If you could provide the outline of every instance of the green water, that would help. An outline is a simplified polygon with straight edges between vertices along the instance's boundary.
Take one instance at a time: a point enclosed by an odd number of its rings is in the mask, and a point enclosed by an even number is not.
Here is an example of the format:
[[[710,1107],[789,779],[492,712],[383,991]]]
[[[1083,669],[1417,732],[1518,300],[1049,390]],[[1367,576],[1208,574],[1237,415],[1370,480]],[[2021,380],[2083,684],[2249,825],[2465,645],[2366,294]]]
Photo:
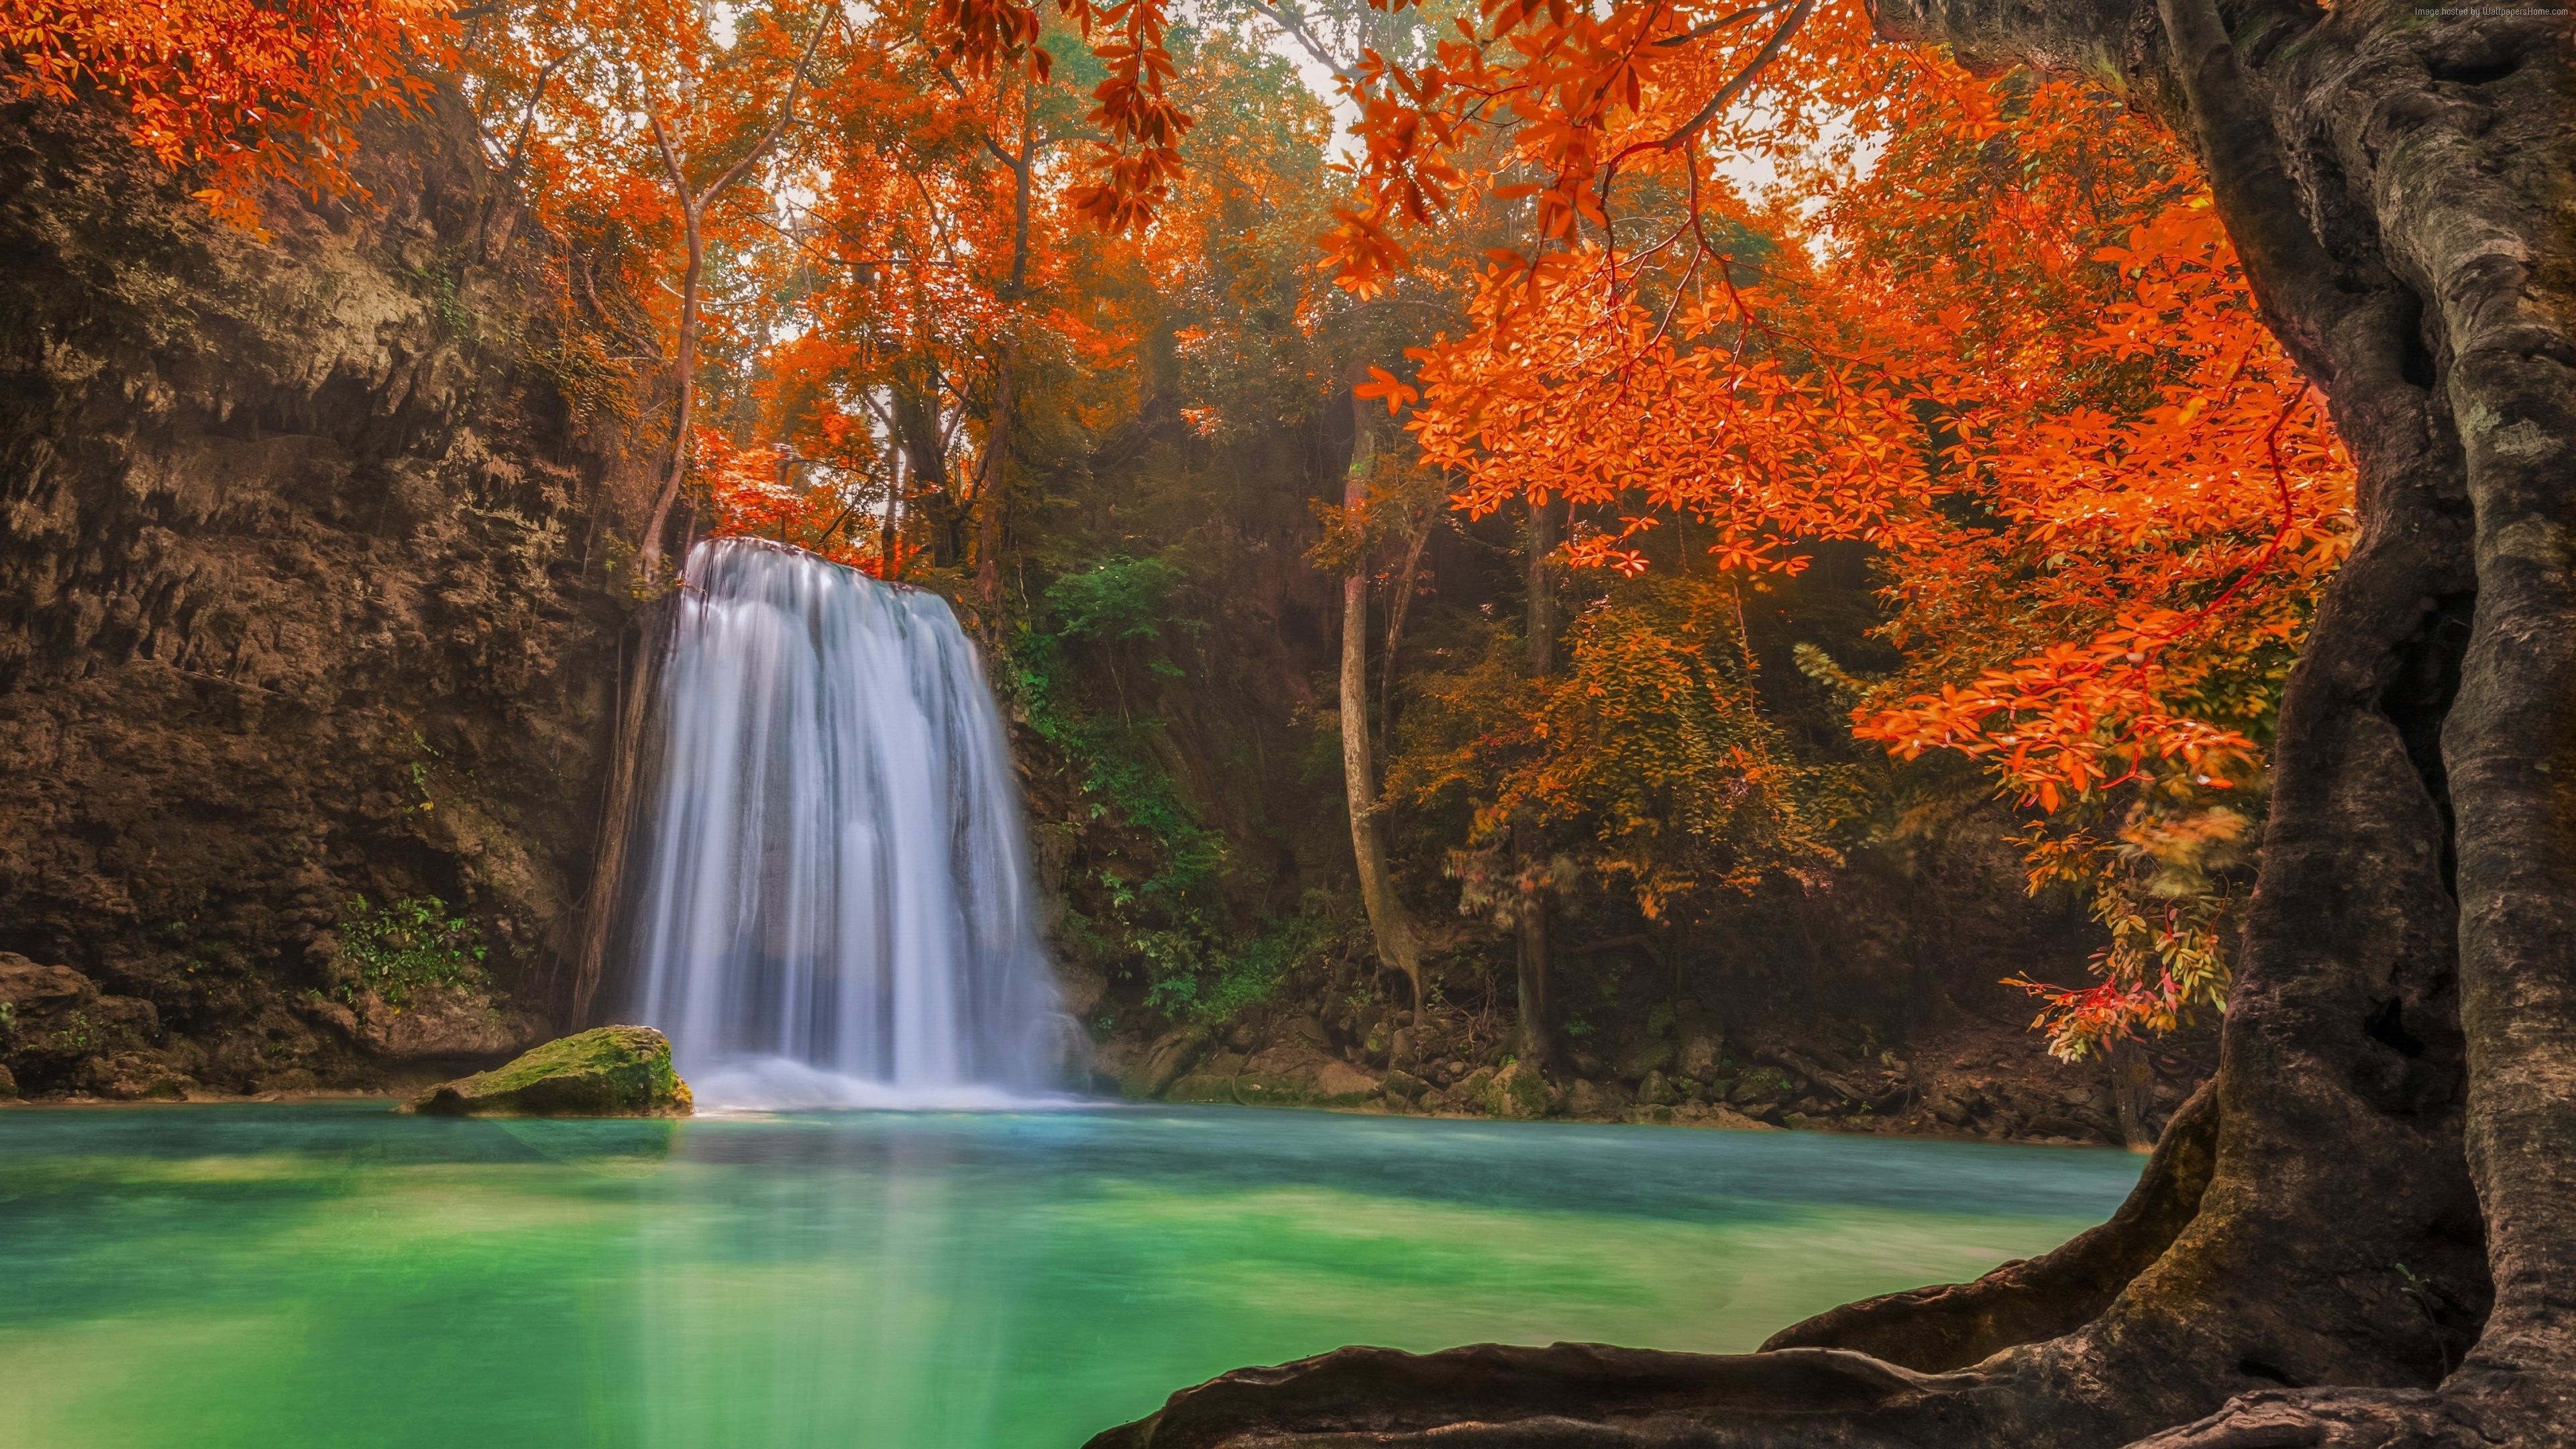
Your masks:
[[[1745,1351],[1778,1326],[1851,1297],[1964,1276],[2050,1246],[2110,1213],[2138,1171],[2127,1154],[1815,1135],[1430,1121],[1213,1108],[1004,1115],[838,1114],[671,1123],[434,1121],[396,1117],[374,1104],[0,1112],[0,1445],[8,1449],[605,1446],[847,1446],[851,1449],[1063,1449],[1216,1371],[1364,1342],[1421,1350],[1474,1340],[1581,1341]]]

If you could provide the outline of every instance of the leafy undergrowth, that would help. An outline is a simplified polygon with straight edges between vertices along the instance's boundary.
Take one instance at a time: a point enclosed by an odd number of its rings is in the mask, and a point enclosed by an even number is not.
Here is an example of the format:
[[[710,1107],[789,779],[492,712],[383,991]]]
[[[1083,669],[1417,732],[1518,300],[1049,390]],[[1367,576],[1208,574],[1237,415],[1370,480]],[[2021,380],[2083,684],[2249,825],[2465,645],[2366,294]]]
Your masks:
[[[352,1001],[368,991],[398,1010],[409,1007],[420,993],[433,985],[482,990],[490,984],[482,965],[488,953],[479,928],[469,919],[449,915],[445,902],[435,894],[398,900],[372,910],[364,895],[351,898],[339,929],[344,962],[355,970],[340,985],[341,999]]]

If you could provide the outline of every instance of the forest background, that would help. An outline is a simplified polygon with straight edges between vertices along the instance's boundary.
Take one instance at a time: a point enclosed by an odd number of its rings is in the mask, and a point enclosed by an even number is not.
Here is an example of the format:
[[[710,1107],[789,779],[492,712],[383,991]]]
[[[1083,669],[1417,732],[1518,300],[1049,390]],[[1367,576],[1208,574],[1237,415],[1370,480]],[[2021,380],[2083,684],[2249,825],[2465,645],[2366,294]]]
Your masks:
[[[201,6],[159,10],[166,32],[99,39],[102,8],[48,3],[12,30],[24,91],[122,91],[139,143],[206,180],[199,199],[247,229],[279,186],[364,202],[346,166],[368,109],[464,107],[500,187],[468,243],[438,256],[461,332],[526,323],[476,315],[458,282],[514,258],[547,272],[546,366],[575,412],[631,431],[649,513],[599,566],[646,599],[701,533],[772,538],[950,598],[980,638],[1013,720],[1074,1006],[1131,1092],[1332,1094],[1343,1082],[1264,1080],[1262,1047],[1295,1039],[1351,1062],[1394,1107],[1622,1115],[1682,1108],[2146,1141],[2205,1062],[2254,852],[2273,699],[2349,528],[2350,468],[2254,310],[2190,162],[2100,92],[1871,43],[1858,6],[1760,5],[1663,36],[1591,43],[1690,47],[1689,74],[1727,77],[1726,106],[1671,119],[1630,95],[1628,182],[1535,120],[1460,130],[1436,164],[1408,154],[1401,79],[1510,16],[1249,1],[1176,12],[889,6],[261,7],[226,61],[239,93],[207,99]],[[2062,1097],[2016,1102],[1913,1069],[1902,1055],[1949,1024],[2004,1017],[2026,993],[2057,1056],[2127,1065]],[[2165,1056],[2162,1100],[2139,1042],[2197,1025],[2201,1051]],[[1955,1065],[1998,1066],[1993,1033],[1974,1034]]]

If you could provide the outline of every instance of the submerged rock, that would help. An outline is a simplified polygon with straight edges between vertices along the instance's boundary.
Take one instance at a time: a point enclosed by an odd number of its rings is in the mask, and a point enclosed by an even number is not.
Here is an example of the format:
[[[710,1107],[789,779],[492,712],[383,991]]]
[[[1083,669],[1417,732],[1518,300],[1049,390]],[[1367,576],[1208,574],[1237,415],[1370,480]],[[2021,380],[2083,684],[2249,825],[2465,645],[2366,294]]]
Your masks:
[[[694,1108],[690,1091],[673,1069],[669,1042],[659,1030],[637,1026],[610,1026],[555,1040],[533,1049],[498,1069],[434,1086],[413,1099],[401,1110],[431,1115],[657,1117],[689,1115]]]

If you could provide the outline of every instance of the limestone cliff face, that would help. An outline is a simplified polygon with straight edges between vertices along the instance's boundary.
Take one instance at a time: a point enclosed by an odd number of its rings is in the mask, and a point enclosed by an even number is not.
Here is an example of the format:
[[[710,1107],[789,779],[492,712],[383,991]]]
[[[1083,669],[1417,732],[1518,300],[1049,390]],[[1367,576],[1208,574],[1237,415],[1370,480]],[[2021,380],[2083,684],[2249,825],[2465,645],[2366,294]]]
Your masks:
[[[173,181],[96,120],[23,105],[0,109],[0,954],[33,997],[0,1009],[0,1058],[22,1092],[142,1093],[370,1084],[400,1062],[503,1056],[545,1032],[579,923],[623,625],[632,606],[608,568],[632,508],[615,427],[584,426],[544,370],[546,299],[526,261],[495,267],[475,246],[488,184],[461,125],[430,123],[386,134],[367,159],[367,201],[273,204],[268,242],[217,224]]]

